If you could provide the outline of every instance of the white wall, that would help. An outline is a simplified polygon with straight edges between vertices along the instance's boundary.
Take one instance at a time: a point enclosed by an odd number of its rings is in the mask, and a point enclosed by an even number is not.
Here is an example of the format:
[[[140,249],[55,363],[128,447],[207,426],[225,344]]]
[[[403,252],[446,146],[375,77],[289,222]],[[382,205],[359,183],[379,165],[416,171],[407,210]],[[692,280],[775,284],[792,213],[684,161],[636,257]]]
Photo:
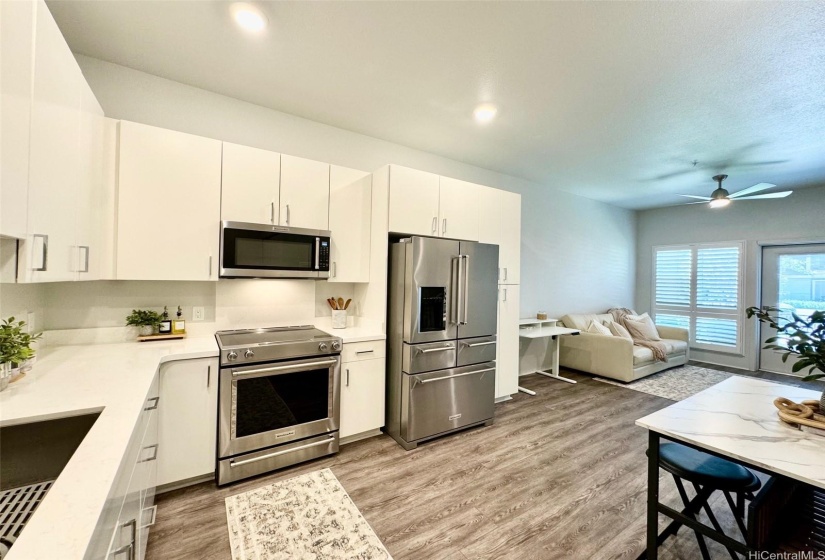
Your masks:
[[[77,61],[108,117],[134,121],[370,171],[391,162],[515,192],[522,193],[522,315],[529,315],[540,309],[558,315],[574,311],[601,311],[613,305],[633,305],[635,221],[633,212],[566,193],[555,189],[402,146],[268,109],[99,60],[77,55]]]
[[[744,300],[745,307],[759,305],[759,274],[761,251],[759,243],[771,243],[785,240],[791,242],[803,240],[825,242],[825,187],[799,189],[786,199],[736,202],[723,209],[711,210],[704,205],[685,205],[647,210],[638,212],[636,299],[638,311],[650,311],[652,304],[652,248],[657,245],[707,242],[746,241]],[[756,321],[746,321],[744,333],[745,337],[744,355],[740,356],[711,352],[691,351],[691,359],[756,370],[758,354]]]

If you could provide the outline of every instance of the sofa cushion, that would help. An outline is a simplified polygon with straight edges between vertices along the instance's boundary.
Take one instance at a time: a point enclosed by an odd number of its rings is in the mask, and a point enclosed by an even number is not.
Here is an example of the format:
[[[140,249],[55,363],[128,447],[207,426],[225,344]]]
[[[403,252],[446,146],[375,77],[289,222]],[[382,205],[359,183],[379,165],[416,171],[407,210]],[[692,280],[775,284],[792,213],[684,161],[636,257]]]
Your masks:
[[[633,361],[634,367],[645,364],[652,363],[654,359],[653,353],[651,349],[644,347],[633,345]]]
[[[630,333],[634,339],[650,341],[661,341],[660,337],[653,321],[648,317],[642,317],[639,321],[626,318],[624,322],[624,325]]]
[[[586,331],[591,321],[595,321],[600,323],[604,323],[608,321],[612,321],[612,315],[608,314],[569,314],[562,317],[561,320],[565,327]]]
[[[618,323],[614,321],[607,322],[607,326],[613,336],[616,336],[632,340],[632,336],[625,327]]]
[[[612,336],[611,330],[600,322],[593,320],[591,320],[585,332],[607,336]]]
[[[667,354],[669,355],[673,354],[674,355],[684,354],[687,352],[688,346],[687,342],[681,340],[669,339],[661,339],[661,342],[667,346]]]
[[[654,361],[653,351],[649,348],[633,345],[633,361],[634,367],[651,363]],[[686,342],[680,340],[666,339],[660,340],[667,348],[667,354],[668,358],[685,354],[688,346]]]

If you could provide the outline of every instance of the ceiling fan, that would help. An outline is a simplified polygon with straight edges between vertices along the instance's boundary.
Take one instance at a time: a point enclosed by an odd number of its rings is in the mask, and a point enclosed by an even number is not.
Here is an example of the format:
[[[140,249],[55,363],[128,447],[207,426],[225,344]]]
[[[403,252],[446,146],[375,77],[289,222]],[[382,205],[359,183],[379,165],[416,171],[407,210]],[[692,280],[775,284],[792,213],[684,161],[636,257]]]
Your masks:
[[[731,194],[727,190],[722,187],[722,182],[729,176],[724,174],[713,176],[713,180],[718,183],[718,187],[712,192],[710,197],[699,196],[695,195],[678,195],[689,198],[698,199],[698,202],[690,202],[685,204],[701,204],[708,203],[711,208],[719,208],[727,206],[733,200],[746,200],[783,198],[788,196],[794,191],[783,191],[758,195],[748,196],[761,191],[775,187],[776,185],[768,183],[760,183]]]

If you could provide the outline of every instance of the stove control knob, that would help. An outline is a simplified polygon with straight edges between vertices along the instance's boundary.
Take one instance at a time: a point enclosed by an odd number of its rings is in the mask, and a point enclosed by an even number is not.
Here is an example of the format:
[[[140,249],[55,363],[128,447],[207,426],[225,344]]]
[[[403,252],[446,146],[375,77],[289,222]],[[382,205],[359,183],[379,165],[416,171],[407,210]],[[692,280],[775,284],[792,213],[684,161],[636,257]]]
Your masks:
[[[247,349],[244,354],[244,358],[249,359],[250,359],[254,357],[254,351]]]
[[[342,347],[342,345],[340,341],[337,340],[332,342],[332,349],[335,351],[340,351]]]
[[[237,359],[238,355],[235,351],[231,351],[227,354],[227,358],[229,361],[233,361]]]
[[[328,351],[328,344],[325,342],[321,342],[319,345],[319,351],[324,352]]]

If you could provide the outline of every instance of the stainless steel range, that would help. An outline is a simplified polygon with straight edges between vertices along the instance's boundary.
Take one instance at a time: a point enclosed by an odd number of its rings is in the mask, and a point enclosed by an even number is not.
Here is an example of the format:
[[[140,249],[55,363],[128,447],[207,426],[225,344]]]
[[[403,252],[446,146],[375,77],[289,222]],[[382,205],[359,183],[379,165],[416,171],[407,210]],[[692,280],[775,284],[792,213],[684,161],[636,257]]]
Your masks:
[[[337,452],[339,447],[340,358],[342,340],[310,325],[260,329],[218,331],[216,337],[220,350],[219,421],[216,475],[218,486],[276,469]]]

